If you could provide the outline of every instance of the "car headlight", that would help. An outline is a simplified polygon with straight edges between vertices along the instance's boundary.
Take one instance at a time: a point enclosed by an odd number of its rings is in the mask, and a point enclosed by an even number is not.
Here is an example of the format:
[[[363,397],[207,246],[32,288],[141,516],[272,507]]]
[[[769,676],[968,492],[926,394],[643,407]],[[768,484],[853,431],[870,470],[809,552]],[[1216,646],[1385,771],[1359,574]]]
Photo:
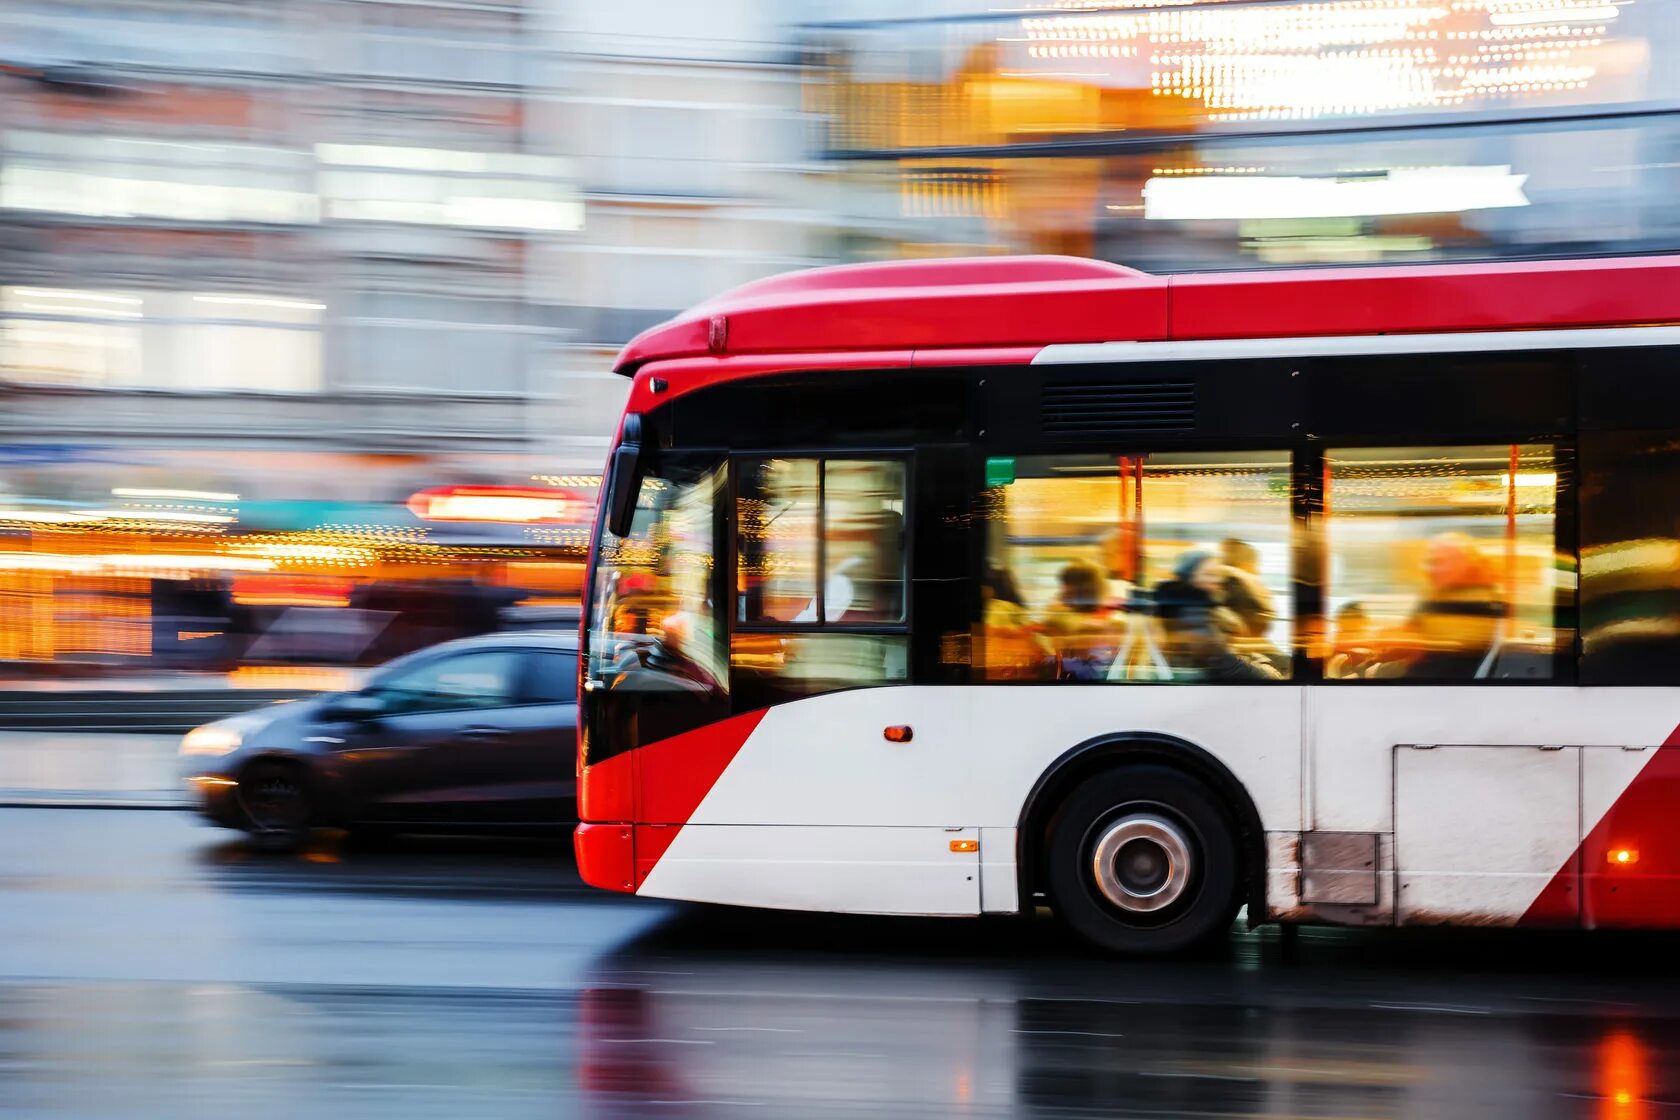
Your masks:
[[[186,734],[181,743],[180,754],[191,756],[223,756],[239,748],[243,740],[242,732],[223,724],[208,724],[194,729]]]

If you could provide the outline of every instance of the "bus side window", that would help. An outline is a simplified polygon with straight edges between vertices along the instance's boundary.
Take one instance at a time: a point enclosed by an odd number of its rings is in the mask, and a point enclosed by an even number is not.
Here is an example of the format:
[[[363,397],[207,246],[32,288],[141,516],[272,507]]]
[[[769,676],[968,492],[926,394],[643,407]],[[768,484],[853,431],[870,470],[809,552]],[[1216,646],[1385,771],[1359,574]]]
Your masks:
[[[1580,527],[1581,561],[1581,683],[1615,685],[1673,684],[1680,676],[1680,510],[1680,441],[1664,432],[1583,433],[1581,447]]]
[[[1329,680],[1393,678],[1431,682],[1524,678],[1553,679],[1564,672],[1575,634],[1559,606],[1573,596],[1572,560],[1556,546],[1558,466],[1551,444],[1335,449],[1325,454],[1326,617],[1331,624],[1324,673]]]
[[[1149,683],[1280,680],[1289,675],[1292,637],[1290,459],[1285,452],[1034,456],[988,463],[991,485],[982,504],[987,528],[982,606],[973,641],[975,675],[986,681],[1039,680]]]
[[[906,462],[897,459],[807,458],[788,457],[738,460],[736,624],[731,643],[732,670],[745,691],[737,703],[743,707],[842,688],[904,682],[910,674],[906,600]]]

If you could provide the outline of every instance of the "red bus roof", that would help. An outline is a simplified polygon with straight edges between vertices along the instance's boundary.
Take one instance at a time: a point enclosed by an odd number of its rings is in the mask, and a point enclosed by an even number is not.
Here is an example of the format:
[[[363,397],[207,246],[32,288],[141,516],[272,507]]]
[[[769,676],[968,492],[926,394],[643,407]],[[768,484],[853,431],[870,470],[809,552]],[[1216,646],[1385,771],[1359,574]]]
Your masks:
[[[831,266],[778,276],[737,287],[639,335],[622,350],[615,368],[628,375],[652,361],[702,357],[910,351],[967,351],[1113,341],[1198,340],[1622,326],[1680,322],[1680,255],[1624,258],[1336,268],[1161,276],[1089,259],[1046,256],[967,258]]]

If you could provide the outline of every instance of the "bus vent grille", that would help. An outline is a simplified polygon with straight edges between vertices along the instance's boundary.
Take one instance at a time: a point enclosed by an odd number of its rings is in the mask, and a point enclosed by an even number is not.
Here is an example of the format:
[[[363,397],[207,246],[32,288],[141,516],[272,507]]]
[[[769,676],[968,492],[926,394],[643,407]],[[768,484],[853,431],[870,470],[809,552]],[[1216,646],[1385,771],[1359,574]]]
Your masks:
[[[1117,435],[1185,433],[1195,430],[1196,406],[1194,381],[1168,381],[1053,384],[1044,386],[1042,394],[1042,432],[1048,438],[1069,440]]]

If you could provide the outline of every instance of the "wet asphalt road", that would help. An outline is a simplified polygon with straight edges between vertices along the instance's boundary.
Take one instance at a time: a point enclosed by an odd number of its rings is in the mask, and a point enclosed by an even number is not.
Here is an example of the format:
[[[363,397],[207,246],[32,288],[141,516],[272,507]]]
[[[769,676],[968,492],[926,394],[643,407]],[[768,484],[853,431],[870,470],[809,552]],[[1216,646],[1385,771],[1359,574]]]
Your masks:
[[[565,845],[415,841],[266,858],[173,812],[80,809],[0,810],[0,1115],[56,1117],[825,1117],[1062,1116],[1071,1117],[1680,1117],[1680,970],[1673,937],[1307,931],[1292,959],[1273,932],[1240,935],[1217,957],[1165,963],[1120,963],[1087,956],[1046,921],[920,922],[754,914],[645,902],[591,892],[579,885]]]

